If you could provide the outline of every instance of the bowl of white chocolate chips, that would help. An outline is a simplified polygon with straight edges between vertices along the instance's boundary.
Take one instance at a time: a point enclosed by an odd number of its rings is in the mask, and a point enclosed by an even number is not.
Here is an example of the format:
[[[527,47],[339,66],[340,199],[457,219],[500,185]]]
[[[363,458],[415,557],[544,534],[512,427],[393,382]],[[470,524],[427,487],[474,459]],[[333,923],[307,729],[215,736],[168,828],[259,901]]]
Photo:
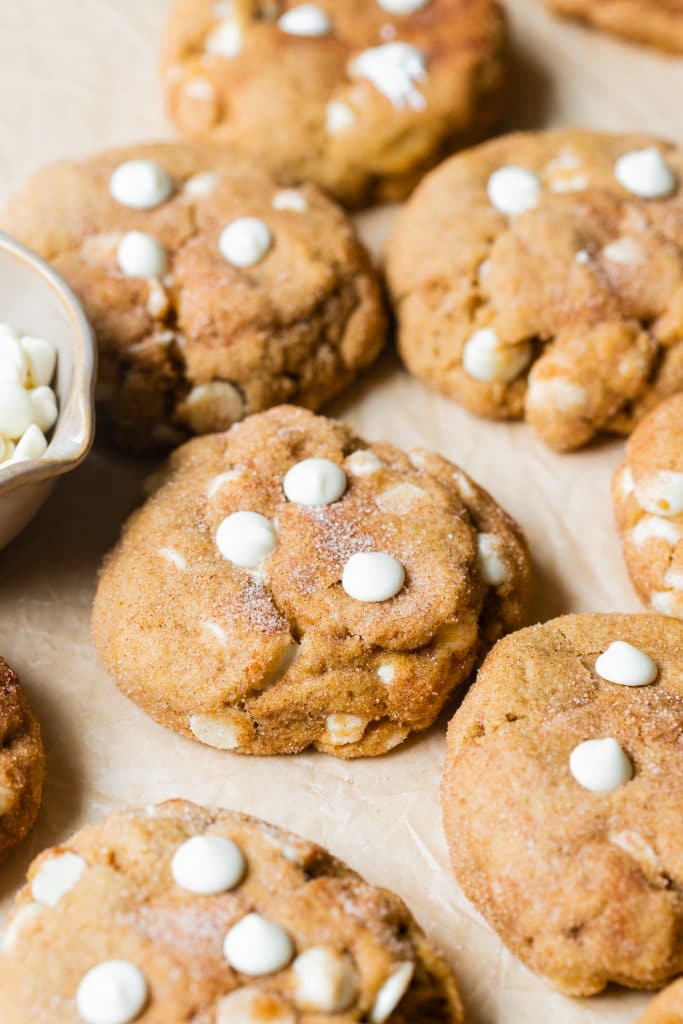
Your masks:
[[[93,399],[96,364],[95,345],[92,331],[77,300],[66,284],[41,259],[8,236],[0,232],[0,548],[6,545],[26,526],[47,497],[58,477],[76,467],[88,453],[94,436]]]

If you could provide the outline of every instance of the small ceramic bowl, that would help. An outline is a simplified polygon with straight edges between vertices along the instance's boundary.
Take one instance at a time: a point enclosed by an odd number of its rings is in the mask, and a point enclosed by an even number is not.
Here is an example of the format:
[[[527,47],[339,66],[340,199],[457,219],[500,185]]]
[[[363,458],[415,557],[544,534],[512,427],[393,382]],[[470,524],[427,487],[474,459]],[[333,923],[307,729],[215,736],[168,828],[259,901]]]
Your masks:
[[[54,343],[58,351],[55,390],[58,396],[59,416],[49,438],[48,450],[41,459],[0,466],[0,548],[8,544],[30,521],[44,502],[59,476],[72,470],[82,462],[91,447],[94,434],[93,400],[96,369],[96,348],[92,331],[77,299],[60,277],[40,258],[7,235],[0,231],[0,321],[17,327],[26,334],[46,338]]]

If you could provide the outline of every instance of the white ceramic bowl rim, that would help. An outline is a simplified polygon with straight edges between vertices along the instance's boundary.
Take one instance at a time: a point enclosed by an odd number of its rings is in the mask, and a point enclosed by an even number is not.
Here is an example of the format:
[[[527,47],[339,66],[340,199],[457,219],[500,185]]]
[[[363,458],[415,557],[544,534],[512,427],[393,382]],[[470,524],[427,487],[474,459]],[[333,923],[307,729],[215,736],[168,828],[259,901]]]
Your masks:
[[[59,416],[53,431],[53,439],[60,439],[60,457],[50,457],[49,451],[39,460],[27,460],[0,467],[0,494],[5,494],[25,484],[60,475],[76,467],[88,454],[94,438],[94,393],[97,363],[97,351],[93,331],[76,296],[59,275],[40,257],[6,233],[0,231],[0,250],[7,252],[43,279],[59,301],[71,326],[74,348],[74,371],[70,389],[66,401],[60,403]],[[68,444],[69,435],[74,439]]]

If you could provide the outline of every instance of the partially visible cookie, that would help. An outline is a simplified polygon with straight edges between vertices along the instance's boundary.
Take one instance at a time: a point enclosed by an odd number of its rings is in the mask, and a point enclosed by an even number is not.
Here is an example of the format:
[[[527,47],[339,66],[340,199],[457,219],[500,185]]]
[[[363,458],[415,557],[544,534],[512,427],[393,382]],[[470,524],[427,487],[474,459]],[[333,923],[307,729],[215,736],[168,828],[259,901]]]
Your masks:
[[[371,886],[317,845],[258,820],[234,812],[205,809],[177,799],[144,810],[124,809],[77,833],[65,845],[48,850],[35,860],[9,921],[0,960],[3,1024],[79,1021],[83,1024],[172,1024],[191,1020],[197,1024],[344,1024],[462,1024],[463,1014],[454,975],[395,894]]]
[[[290,407],[279,407],[236,424],[229,432],[193,440],[172,455],[166,482],[126,524],[120,541],[104,563],[94,604],[93,631],[98,652],[120,688],[161,724],[213,746],[253,754],[295,753],[311,745],[341,758],[382,754],[401,743],[410,732],[427,728],[488,647],[502,634],[523,623],[529,587],[529,558],[520,530],[491,497],[446,459],[420,449],[407,454],[388,443],[366,444],[345,424]]]
[[[505,419],[525,418],[545,443],[558,450],[576,449],[602,432],[626,434],[657,402],[683,388],[683,150],[646,135],[614,135],[568,130],[508,135],[454,157],[429,174],[403,210],[388,248],[388,278],[398,318],[400,351],[410,371],[480,416]]]
[[[289,184],[314,181],[349,206],[402,198],[445,153],[482,138],[499,120],[505,101],[509,58],[504,16],[496,0],[328,0],[299,4],[290,0],[235,0],[217,4],[212,0],[175,0],[164,45],[163,67],[170,115],[184,135],[221,141],[253,158]]]
[[[644,602],[660,613],[683,618],[683,392],[660,404],[642,421],[629,440],[625,461],[615,474],[613,485],[614,507],[623,545],[624,555],[633,583]]]
[[[656,997],[648,1007],[645,1013],[638,1019],[637,1024],[683,1024],[683,979],[675,982]]]
[[[683,622],[660,616],[588,614],[566,616],[515,633],[496,644],[450,726],[442,793],[444,823],[455,875],[468,897],[519,959],[568,995],[589,996],[612,982],[635,988],[659,988],[683,970]]]
[[[611,32],[636,42],[646,44],[668,52],[683,53],[683,3],[679,0],[545,0],[546,4],[558,14],[578,18],[600,29]]]
[[[263,170],[222,147],[199,143],[138,146],[109,152],[80,163],[62,163],[39,171],[11,201],[0,217],[0,225],[51,262],[78,294],[95,329],[99,348],[98,409],[119,442],[137,449],[168,447],[192,434],[224,429],[247,414],[287,400],[316,408],[345,387],[377,356],[385,340],[386,320],[378,278],[348,216],[316,188],[283,189]]]
[[[6,663],[0,657],[0,855],[23,838],[32,827],[37,817],[41,801],[45,764],[45,760],[39,725],[28,706],[16,676]]]

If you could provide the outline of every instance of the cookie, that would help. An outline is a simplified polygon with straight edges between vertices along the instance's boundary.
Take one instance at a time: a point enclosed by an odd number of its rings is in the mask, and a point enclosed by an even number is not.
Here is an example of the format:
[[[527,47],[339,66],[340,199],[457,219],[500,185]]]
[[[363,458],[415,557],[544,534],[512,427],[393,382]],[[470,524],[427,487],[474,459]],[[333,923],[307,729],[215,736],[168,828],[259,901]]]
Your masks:
[[[135,1021],[164,1024],[190,1020],[199,1024],[337,1024],[460,1024],[464,1018],[454,976],[397,895],[370,885],[319,846],[253,818],[225,810],[210,810],[176,799],[144,810],[124,809],[77,833],[65,845],[45,851],[33,863],[9,920],[0,961],[0,989],[3,994],[3,1024],[41,1024],[48,1021],[119,1024]]]
[[[280,188],[268,173],[218,146],[198,143],[139,146],[107,153],[83,163],[63,163],[38,172],[0,215],[0,225],[51,262],[78,294],[97,333],[100,358],[98,405],[102,418],[121,445],[144,450],[178,443],[191,434],[222,430],[246,414],[289,400],[315,409],[348,385],[379,353],[386,334],[386,319],[378,279],[347,215],[312,186],[294,190]]]
[[[482,138],[500,119],[507,90],[508,50],[505,22],[497,0],[320,0],[315,4],[275,0],[175,0],[165,41],[163,66],[170,116],[184,136],[217,140],[251,156],[289,184],[313,180],[350,207],[403,198],[425,172],[448,152]]]
[[[683,1024],[683,979],[674,983],[653,1000],[645,1012],[638,1020],[637,1024]]]
[[[635,587],[644,602],[657,612],[683,618],[683,392],[660,404],[639,425],[629,440],[625,461],[615,474],[613,482],[613,501],[627,566]]]
[[[41,802],[45,765],[45,759],[39,725],[28,706],[16,675],[0,657],[0,856],[9,848],[21,840],[30,831],[37,817]]]
[[[568,16],[582,20],[599,29],[613,33],[633,41],[655,47],[668,52],[683,53],[683,6],[679,0],[599,0],[545,0],[548,7],[557,14]]]
[[[625,434],[661,399],[683,389],[683,151],[644,135],[609,135],[568,130],[508,135],[451,159],[428,176],[402,213],[388,248],[388,275],[399,324],[399,345],[408,370],[481,417],[527,420],[543,441],[556,450],[576,449],[603,431]]]
[[[661,616],[587,614],[566,616],[518,632],[496,644],[449,728],[447,757],[442,787],[443,819],[454,872],[465,893],[517,957],[567,995],[587,996],[601,991],[610,982],[637,988],[656,988],[683,971],[683,864],[680,854],[683,842],[683,623]]]
[[[343,758],[381,754],[401,743],[410,732],[429,727],[455,688],[466,680],[483,651],[502,633],[521,625],[527,600],[529,569],[527,550],[518,528],[490,497],[445,458],[419,449],[407,454],[387,443],[368,445],[344,424],[289,406],[248,418],[225,433],[192,440],[171,456],[166,482],[129,521],[101,573],[94,607],[93,634],[100,657],[122,690],[161,724],[215,747],[253,754],[295,753],[309,746]]]

